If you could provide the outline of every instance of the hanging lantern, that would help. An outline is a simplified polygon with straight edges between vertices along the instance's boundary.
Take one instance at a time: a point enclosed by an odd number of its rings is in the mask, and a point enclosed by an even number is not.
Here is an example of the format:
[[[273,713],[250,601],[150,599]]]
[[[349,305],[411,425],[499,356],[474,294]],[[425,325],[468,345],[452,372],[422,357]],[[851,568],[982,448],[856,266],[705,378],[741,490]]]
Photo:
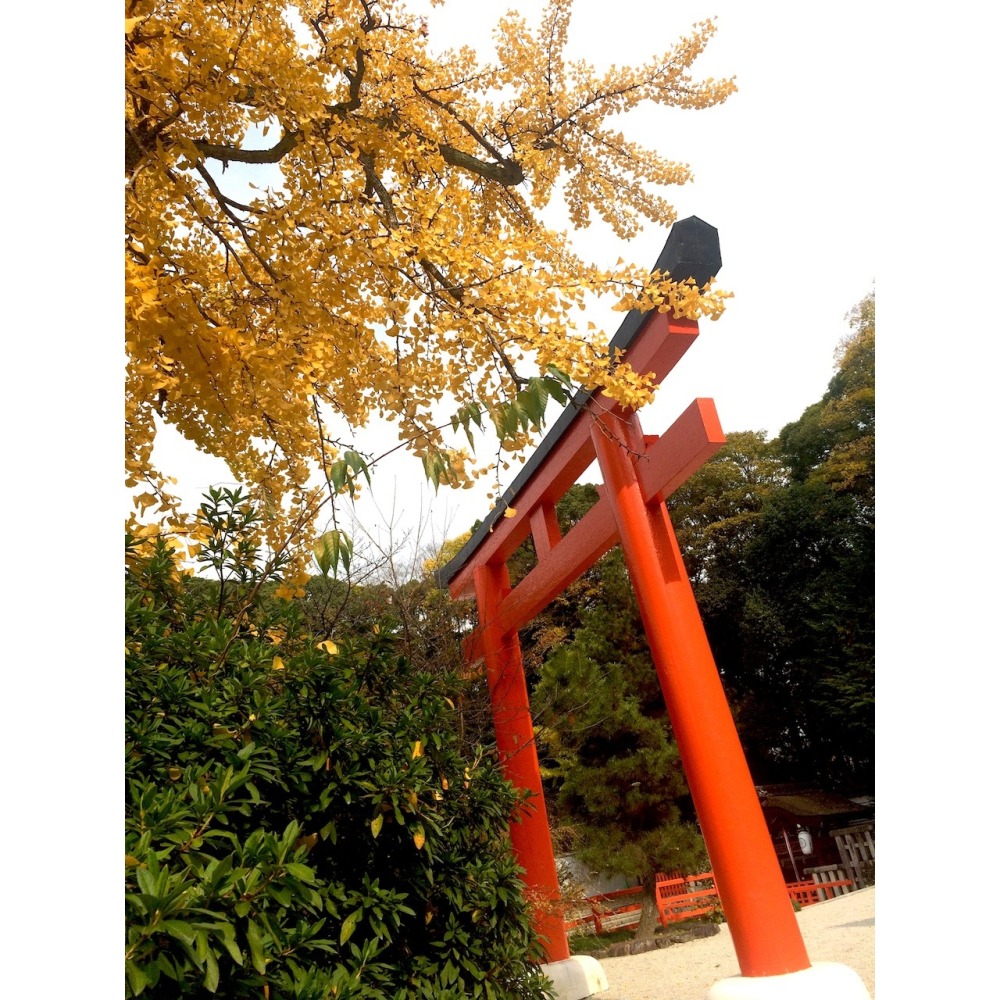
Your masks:
[[[799,845],[803,855],[811,855],[813,852],[813,843],[812,838],[808,830],[799,826],[797,836]]]

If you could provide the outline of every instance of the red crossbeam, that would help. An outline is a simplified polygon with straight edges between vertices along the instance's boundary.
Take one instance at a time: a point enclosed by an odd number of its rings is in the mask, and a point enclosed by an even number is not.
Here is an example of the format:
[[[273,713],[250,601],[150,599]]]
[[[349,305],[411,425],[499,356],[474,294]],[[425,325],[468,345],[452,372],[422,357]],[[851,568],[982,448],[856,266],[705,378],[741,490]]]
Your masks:
[[[530,621],[570,584],[618,542],[618,531],[614,516],[603,489],[599,488],[600,501],[563,537],[559,537],[553,505],[546,503],[527,511],[525,500],[518,500],[518,513],[530,522],[538,563],[498,605],[496,622],[502,635],[517,630]],[[636,465],[644,497],[649,504],[667,497],[726,442],[712,399],[696,399],[660,438],[654,438],[643,454],[636,457]],[[482,628],[465,638],[464,653],[469,664],[477,662],[483,657]]]

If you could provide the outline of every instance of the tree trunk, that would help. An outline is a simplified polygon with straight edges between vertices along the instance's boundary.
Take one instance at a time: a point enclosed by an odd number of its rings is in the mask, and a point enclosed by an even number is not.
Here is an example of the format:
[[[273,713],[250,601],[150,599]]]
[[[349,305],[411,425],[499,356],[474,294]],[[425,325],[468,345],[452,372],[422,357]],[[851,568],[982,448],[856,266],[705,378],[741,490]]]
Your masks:
[[[643,888],[642,907],[639,923],[635,933],[634,940],[653,940],[658,923],[659,913],[656,898],[656,873],[650,873],[643,877],[642,884]]]

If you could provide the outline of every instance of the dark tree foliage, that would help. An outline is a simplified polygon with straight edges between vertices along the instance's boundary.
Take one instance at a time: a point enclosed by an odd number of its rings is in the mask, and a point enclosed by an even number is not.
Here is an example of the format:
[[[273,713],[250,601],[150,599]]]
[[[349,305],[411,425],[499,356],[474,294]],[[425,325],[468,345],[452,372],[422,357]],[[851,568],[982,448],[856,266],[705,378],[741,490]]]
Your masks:
[[[776,780],[811,780],[846,791],[874,788],[874,529],[856,523],[854,499],[815,482],[791,484],[770,503],[749,553],[754,588],[772,626],[767,632],[768,644],[756,657],[767,668],[748,680],[742,693],[746,740],[766,752]]]
[[[770,442],[760,434],[728,434],[728,444],[671,498],[670,509],[716,661],[719,666],[754,777],[758,782],[805,781],[848,792],[874,789],[874,434],[874,296],[870,294],[850,313],[852,331],[838,351],[838,367],[824,396]]]
[[[246,576],[229,575],[243,612],[235,613],[216,581],[179,582],[165,545],[142,554],[130,539],[126,596],[126,995],[171,998],[206,995],[237,998],[390,998],[542,997],[545,981],[532,961],[540,958],[506,830],[518,798],[485,748],[465,754],[459,746],[452,695],[461,684],[446,671],[427,672],[399,655],[396,638],[375,623],[335,647],[304,630],[296,606],[280,601],[254,603],[254,554],[227,543],[220,565],[244,565]],[[226,516],[224,502],[206,505],[206,516]]]
[[[602,661],[588,655],[585,634],[547,660],[535,695],[542,705],[539,736],[552,758],[550,777],[557,789],[553,812],[568,846],[586,864],[596,870],[641,879],[648,891],[647,921],[640,925],[639,936],[652,935],[656,910],[653,892],[657,872],[693,871],[706,865],[704,844],[697,827],[679,756],[666,718],[651,716],[643,710],[630,669],[619,661]]]

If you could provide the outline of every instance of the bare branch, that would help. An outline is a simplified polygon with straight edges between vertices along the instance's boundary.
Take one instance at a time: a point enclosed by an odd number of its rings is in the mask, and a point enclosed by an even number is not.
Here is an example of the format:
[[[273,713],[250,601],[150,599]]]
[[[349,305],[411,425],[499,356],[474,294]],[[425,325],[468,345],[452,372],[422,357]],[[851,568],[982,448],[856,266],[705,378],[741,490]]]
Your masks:
[[[273,281],[278,284],[283,280],[283,276],[278,273],[255,247],[252,242],[246,226],[228,207],[228,200],[224,196],[209,172],[200,162],[195,166],[198,173],[208,185],[223,212],[241,233],[245,245],[250,252]]]

